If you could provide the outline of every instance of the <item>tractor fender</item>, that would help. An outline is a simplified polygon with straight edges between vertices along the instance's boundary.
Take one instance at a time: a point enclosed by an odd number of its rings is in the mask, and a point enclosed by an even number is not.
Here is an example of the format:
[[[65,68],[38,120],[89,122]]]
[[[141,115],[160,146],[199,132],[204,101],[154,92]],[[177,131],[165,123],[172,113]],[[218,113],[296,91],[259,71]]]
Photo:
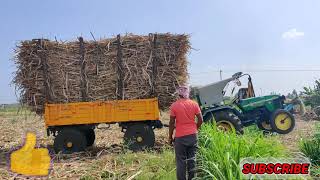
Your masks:
[[[223,111],[230,111],[234,113],[234,114],[240,118],[241,115],[239,111],[234,108],[230,106],[220,106],[216,107],[209,107],[209,108],[204,110],[202,113],[202,115],[204,118],[204,120],[206,116],[210,114],[212,114]]]

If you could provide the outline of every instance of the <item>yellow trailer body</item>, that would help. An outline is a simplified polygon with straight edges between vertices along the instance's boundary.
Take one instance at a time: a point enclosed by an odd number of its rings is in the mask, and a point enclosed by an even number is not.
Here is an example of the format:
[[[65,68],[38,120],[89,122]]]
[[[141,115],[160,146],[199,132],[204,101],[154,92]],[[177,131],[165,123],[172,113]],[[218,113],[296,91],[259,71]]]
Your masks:
[[[108,123],[131,122],[151,120],[159,120],[160,116],[157,97],[150,99],[123,100],[107,101],[85,102],[70,103],[60,104],[46,104],[45,109],[45,123],[46,127],[55,126],[74,125],[91,124]]]

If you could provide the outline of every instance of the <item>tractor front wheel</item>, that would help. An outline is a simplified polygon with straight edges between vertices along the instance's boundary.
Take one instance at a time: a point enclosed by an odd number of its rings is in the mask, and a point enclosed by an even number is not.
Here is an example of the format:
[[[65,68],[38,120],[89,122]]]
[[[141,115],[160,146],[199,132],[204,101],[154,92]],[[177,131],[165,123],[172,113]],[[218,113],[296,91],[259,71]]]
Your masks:
[[[272,131],[272,128],[269,122],[265,121],[258,121],[257,123],[257,127],[261,130],[268,131]]]
[[[295,120],[293,115],[289,112],[285,110],[281,109],[280,109],[276,111],[272,114],[272,115],[271,119],[270,124],[272,128],[272,130],[280,134],[286,134],[290,132],[294,129],[295,124]]]

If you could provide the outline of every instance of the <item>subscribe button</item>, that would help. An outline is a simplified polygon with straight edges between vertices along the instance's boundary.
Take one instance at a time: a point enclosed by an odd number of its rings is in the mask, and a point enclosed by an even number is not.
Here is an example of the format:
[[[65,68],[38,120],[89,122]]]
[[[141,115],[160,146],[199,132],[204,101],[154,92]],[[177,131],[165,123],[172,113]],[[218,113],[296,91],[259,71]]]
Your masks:
[[[255,159],[249,158],[245,158],[240,161],[240,169],[245,178],[251,179],[254,178],[272,178],[270,179],[277,178],[285,178],[293,176],[308,176],[310,173],[310,167],[311,165],[309,159],[305,158],[278,159],[270,158],[265,158]]]

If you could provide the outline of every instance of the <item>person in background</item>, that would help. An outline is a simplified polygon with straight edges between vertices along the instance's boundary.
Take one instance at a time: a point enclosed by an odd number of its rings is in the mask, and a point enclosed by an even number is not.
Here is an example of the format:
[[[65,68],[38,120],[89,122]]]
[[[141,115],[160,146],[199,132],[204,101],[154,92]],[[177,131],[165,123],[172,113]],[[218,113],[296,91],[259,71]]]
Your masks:
[[[195,158],[197,147],[197,132],[203,121],[202,116],[199,105],[194,101],[189,98],[189,90],[188,86],[180,86],[177,90],[178,94],[180,98],[170,106],[170,112],[169,135],[169,143],[174,145],[176,160],[176,172],[178,180],[192,179],[195,175],[195,167],[196,165]],[[175,134],[173,138],[173,132],[175,128]],[[197,118],[197,123],[195,120],[195,115]]]

